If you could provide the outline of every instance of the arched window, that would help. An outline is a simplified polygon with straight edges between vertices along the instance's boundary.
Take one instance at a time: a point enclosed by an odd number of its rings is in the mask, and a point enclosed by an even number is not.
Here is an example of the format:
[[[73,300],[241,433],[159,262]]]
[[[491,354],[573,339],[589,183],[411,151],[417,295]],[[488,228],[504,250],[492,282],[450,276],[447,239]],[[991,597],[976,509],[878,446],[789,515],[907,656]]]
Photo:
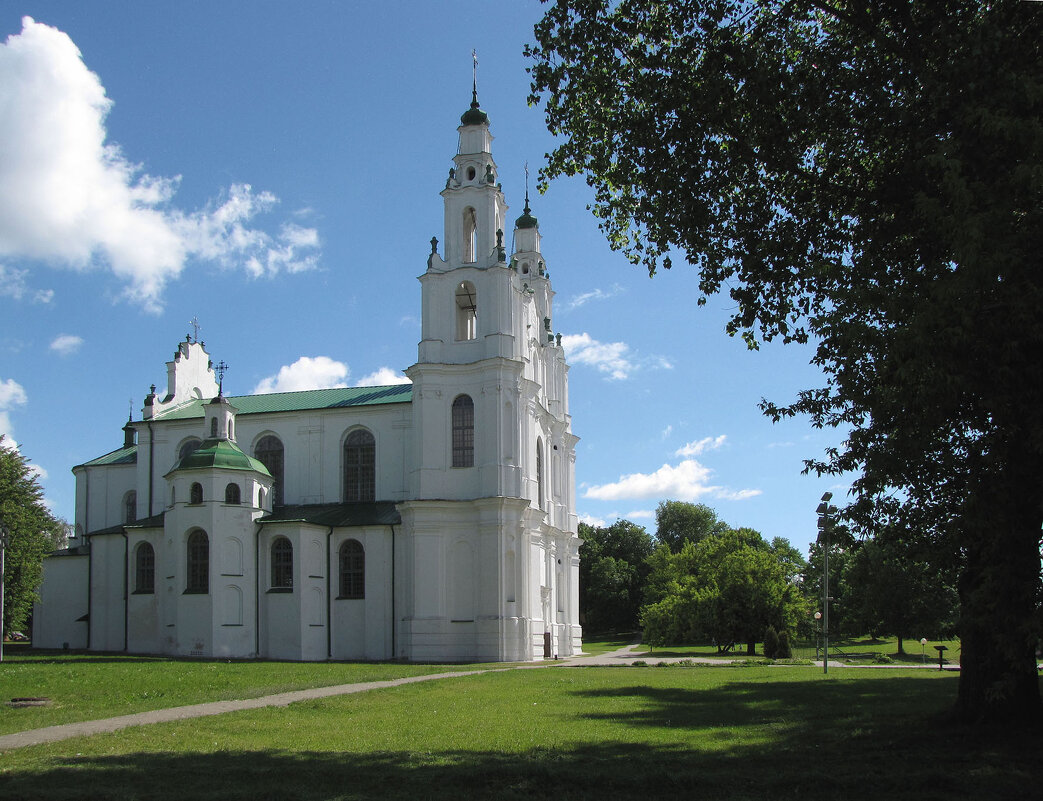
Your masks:
[[[541,510],[544,509],[544,500],[545,496],[544,485],[544,463],[542,442],[537,439],[536,448],[536,477],[537,483],[538,505]]]
[[[466,395],[459,395],[452,404],[452,467],[472,467],[474,463],[474,408],[472,399]]]
[[[347,540],[341,546],[339,552],[339,597],[343,599],[363,599],[365,595],[365,554],[362,544],[356,540]]]
[[[200,439],[191,438],[187,440],[180,446],[179,450],[178,461],[182,460],[196,450],[197,450],[201,443]]]
[[[477,335],[476,291],[474,285],[468,281],[464,281],[457,286],[455,294],[456,320],[456,340],[460,341],[475,340]]]
[[[200,483],[196,482],[191,485],[190,492],[190,504],[201,504],[203,501],[203,491]]]
[[[137,518],[136,501],[136,491],[129,491],[124,498],[124,524],[131,524],[135,522]]]
[[[135,593],[150,594],[154,593],[155,579],[155,555],[153,546],[147,542],[143,542],[138,545],[135,554]]]
[[[277,537],[271,547],[271,589],[292,589],[293,583],[293,550],[291,542],[285,537]]]
[[[236,483],[232,482],[227,485],[225,491],[225,504],[241,504],[241,495],[240,486]]]
[[[273,495],[273,505],[280,505],[284,503],[283,497],[284,471],[284,452],[283,445],[279,439],[272,435],[266,435],[259,440],[255,448],[255,457],[266,467],[273,479],[272,491]]]
[[[216,417],[211,418],[210,433],[210,438],[216,438],[218,434],[218,422]]]
[[[371,501],[375,500],[375,440],[371,433],[362,428],[351,432],[345,440],[344,451],[344,501],[349,502]]]
[[[463,263],[472,263],[476,262],[476,231],[477,227],[475,210],[469,206],[463,213]]]
[[[195,530],[189,536],[187,546],[187,570],[186,593],[209,593],[209,542],[207,534],[201,530]]]
[[[264,488],[259,488],[257,495],[257,508],[265,508],[266,494]]]

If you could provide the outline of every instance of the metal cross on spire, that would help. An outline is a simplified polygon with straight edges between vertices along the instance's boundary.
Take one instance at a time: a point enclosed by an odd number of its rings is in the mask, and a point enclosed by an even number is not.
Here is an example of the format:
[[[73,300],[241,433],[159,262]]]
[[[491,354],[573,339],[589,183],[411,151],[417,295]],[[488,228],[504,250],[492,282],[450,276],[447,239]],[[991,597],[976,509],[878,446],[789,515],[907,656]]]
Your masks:
[[[199,331],[201,327],[198,320],[195,315],[189,323],[193,329],[193,341],[198,342],[199,340]]]
[[[530,212],[529,203],[529,171],[527,159],[524,164],[525,182],[525,202],[524,213],[528,214]]]
[[[216,365],[214,367],[219,379],[219,396],[223,397],[223,380],[225,373],[230,367],[222,360]]]

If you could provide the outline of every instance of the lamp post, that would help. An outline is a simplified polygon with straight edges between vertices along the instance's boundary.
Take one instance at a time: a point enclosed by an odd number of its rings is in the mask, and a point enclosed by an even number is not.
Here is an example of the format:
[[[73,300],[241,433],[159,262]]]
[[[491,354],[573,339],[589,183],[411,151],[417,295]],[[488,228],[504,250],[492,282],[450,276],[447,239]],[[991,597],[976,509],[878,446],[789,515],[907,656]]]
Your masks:
[[[821,498],[821,502],[817,508],[819,533],[818,542],[822,546],[823,558],[823,614],[824,674],[828,674],[828,637],[829,603],[832,599],[829,594],[829,534],[832,523],[832,517],[837,511],[836,507],[828,505],[832,497],[832,492],[825,492]]]
[[[0,519],[0,662],[3,662],[3,652],[4,630],[3,620],[4,612],[4,581],[5,559],[5,551],[9,541],[9,531],[3,521]]]

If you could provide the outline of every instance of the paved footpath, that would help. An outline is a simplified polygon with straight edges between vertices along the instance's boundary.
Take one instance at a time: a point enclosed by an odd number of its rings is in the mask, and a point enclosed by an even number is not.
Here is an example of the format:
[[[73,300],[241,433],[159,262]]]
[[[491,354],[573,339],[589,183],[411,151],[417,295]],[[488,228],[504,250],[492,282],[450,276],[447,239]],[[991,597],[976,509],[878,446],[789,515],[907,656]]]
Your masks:
[[[247,699],[219,701],[149,711],[98,720],[83,721],[18,732],[0,736],[0,752],[22,747],[59,741],[76,737],[112,732],[129,727],[222,714],[230,712],[276,706],[286,706],[295,702],[363,692],[414,683],[517,669],[532,669],[553,667],[623,665],[630,664],[638,654],[632,653],[642,645],[635,643],[608,653],[525,664],[509,667],[437,673],[389,680],[318,687]],[[685,657],[672,657],[659,660],[654,654],[643,656],[650,663],[679,661]],[[695,657],[691,661],[719,664],[728,660]],[[843,664],[830,661],[830,667],[848,667]],[[908,665],[897,665],[893,667],[911,667]]]

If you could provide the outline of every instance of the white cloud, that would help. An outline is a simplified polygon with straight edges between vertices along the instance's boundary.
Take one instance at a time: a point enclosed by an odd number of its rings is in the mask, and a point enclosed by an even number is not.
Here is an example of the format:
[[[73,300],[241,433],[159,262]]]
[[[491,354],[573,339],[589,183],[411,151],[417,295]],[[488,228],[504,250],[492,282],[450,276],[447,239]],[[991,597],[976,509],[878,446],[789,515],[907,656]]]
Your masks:
[[[612,500],[654,498],[668,498],[686,501],[696,501],[705,496],[730,500],[739,500],[760,494],[761,490],[746,490],[734,491],[708,483],[712,470],[693,459],[685,459],[675,466],[666,464],[651,474],[638,473],[623,475],[617,482],[589,487],[584,493],[584,497],[602,500]]]
[[[74,353],[81,347],[84,341],[81,337],[74,335],[69,335],[63,334],[55,338],[50,345],[50,349],[64,356]]]
[[[578,517],[579,521],[596,528],[601,528],[606,527],[607,524],[605,519],[587,514],[583,514]]]
[[[87,69],[75,44],[66,33],[24,17],[22,31],[0,46],[0,231],[0,254],[81,270],[105,267],[127,286],[124,294],[153,311],[159,310],[165,283],[178,277],[189,259],[198,258],[226,267],[241,267],[254,276],[311,269],[317,264],[319,240],[315,230],[287,223],[275,237],[247,223],[276,205],[275,196],[240,183],[229,188],[222,203],[191,213],[169,206],[180,179],[150,176],[125,156],[119,146],[106,141],[105,119],[112,105],[98,76]],[[46,301],[46,290],[36,298]]]
[[[385,366],[365,376],[358,381],[356,385],[361,387],[374,386],[385,386],[399,384],[406,384],[411,383],[409,379],[400,372]]]
[[[665,440],[672,434],[673,430],[673,425],[667,425],[661,433],[661,439]]]
[[[654,510],[633,510],[626,515],[626,518],[632,521],[640,519],[651,519],[655,517],[655,513]]]
[[[565,312],[578,308],[593,300],[604,300],[620,294],[624,291],[622,285],[615,284],[607,290],[598,288],[576,296],[561,306],[559,310]]]
[[[17,449],[17,442],[12,438],[13,430],[9,415],[10,410],[18,406],[24,406],[27,402],[27,395],[23,387],[13,379],[0,380],[0,434],[4,435],[3,445],[9,447]]]
[[[341,387],[348,386],[347,381],[350,371],[347,365],[325,356],[311,357],[303,356],[291,365],[283,366],[276,375],[262,379],[253,390],[254,394],[261,394]]]
[[[0,296],[10,297],[19,301],[28,296],[35,303],[48,303],[53,299],[54,291],[49,289],[39,290],[30,290],[26,280],[29,270],[21,270],[0,264]]]
[[[628,358],[629,346],[624,342],[603,343],[593,339],[586,333],[575,335],[566,335],[562,337],[562,345],[571,364],[585,364],[593,367],[601,372],[608,374],[611,379],[620,380],[627,379],[637,366]]]
[[[708,437],[695,441],[686,444],[677,450],[674,455],[678,457],[688,457],[698,455],[708,450],[715,450],[721,447],[726,440],[726,435],[720,435],[716,437]]]

